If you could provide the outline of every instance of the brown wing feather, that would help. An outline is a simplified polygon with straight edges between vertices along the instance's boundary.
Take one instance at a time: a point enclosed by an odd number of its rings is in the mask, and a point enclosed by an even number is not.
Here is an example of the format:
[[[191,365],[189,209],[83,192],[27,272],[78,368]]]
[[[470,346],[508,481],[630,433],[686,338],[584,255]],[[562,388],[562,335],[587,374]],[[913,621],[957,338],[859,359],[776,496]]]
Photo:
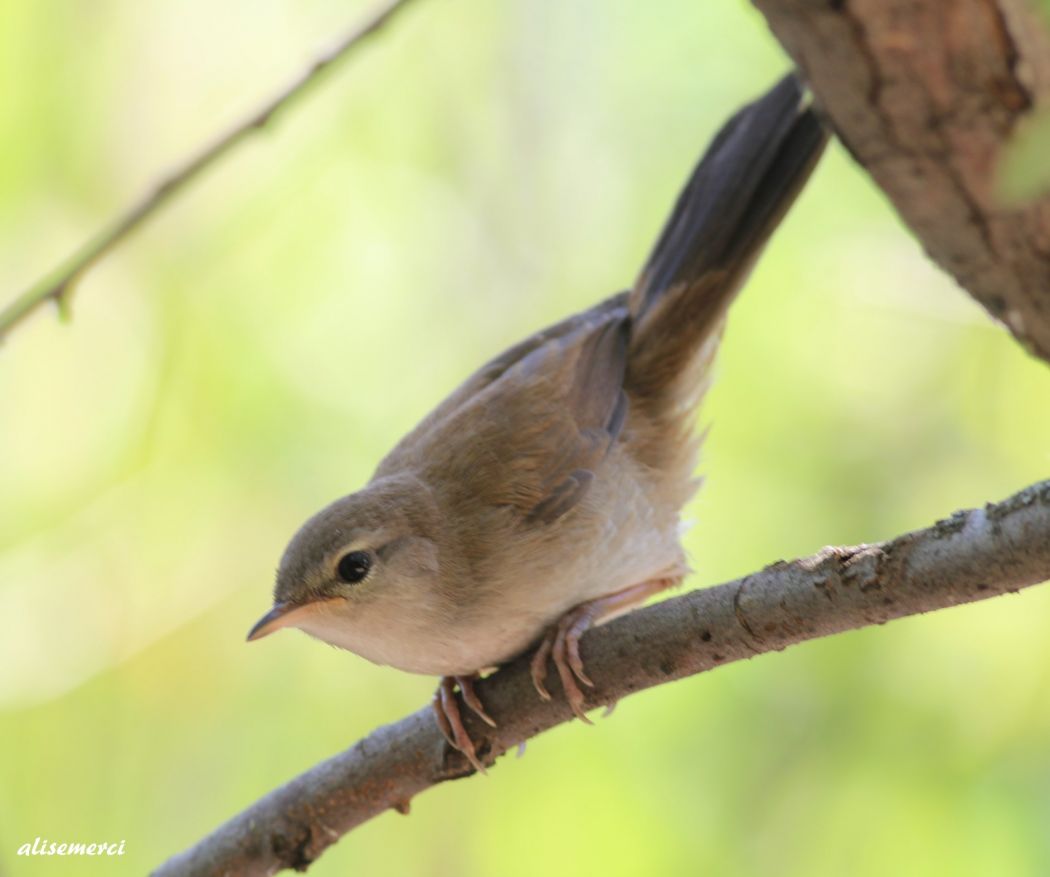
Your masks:
[[[549,523],[567,513],[583,498],[593,478],[593,471],[615,441],[625,421],[627,400],[623,390],[629,335],[626,295],[621,294],[531,337],[490,362],[469,379],[439,407],[381,463],[376,477],[408,466],[424,472],[437,473],[455,505],[458,492],[470,491],[469,503],[477,507],[510,506],[531,523]],[[471,436],[470,443],[460,440],[465,433]]]
[[[626,305],[627,293],[623,292],[609,298],[587,310],[573,315],[528,337],[487,362],[469,377],[425,417],[391,450],[378,466],[375,477],[397,469],[405,460],[415,456],[420,446],[426,444],[427,435],[466,406],[513,367],[535,351],[555,343],[585,326],[599,324],[607,313],[622,310]]]

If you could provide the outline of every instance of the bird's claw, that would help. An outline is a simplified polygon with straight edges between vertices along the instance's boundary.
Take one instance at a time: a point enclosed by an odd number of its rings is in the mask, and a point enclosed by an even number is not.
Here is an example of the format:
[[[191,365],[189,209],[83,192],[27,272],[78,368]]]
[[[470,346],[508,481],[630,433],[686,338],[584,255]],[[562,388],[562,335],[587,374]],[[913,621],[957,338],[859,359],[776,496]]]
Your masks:
[[[592,724],[584,709],[585,697],[578,683],[592,688],[594,684],[585,672],[583,662],[579,652],[579,639],[591,625],[594,616],[589,605],[585,604],[567,613],[554,625],[547,632],[537,648],[530,665],[532,681],[541,699],[548,701],[552,699],[545,683],[548,658],[552,659],[566,698],[574,715],[586,724]]]
[[[475,744],[462,722],[462,714],[456,698],[455,689],[458,685],[464,701],[476,715],[492,728],[496,727],[496,723],[485,710],[474,688],[475,676],[447,676],[442,678],[432,701],[432,706],[438,727],[445,739],[451,747],[461,752],[478,772],[487,773],[485,766],[478,757]]]

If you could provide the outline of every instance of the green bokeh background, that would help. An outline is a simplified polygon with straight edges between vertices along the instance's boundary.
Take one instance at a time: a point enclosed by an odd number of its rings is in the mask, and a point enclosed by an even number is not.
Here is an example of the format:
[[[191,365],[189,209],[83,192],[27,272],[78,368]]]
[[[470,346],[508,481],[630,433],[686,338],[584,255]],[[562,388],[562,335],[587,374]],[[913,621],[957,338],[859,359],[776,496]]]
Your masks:
[[[722,119],[788,67],[762,20],[745,2],[606,0],[423,0],[270,132],[252,140],[80,284],[69,326],[38,315],[0,350],[0,874],[141,874],[297,772],[425,703],[435,681],[380,668],[291,632],[247,647],[246,628],[267,606],[273,569],[289,534],[321,504],[362,484],[383,452],[471,369],[521,336],[630,283],[695,156]],[[318,861],[311,874],[458,875],[1044,875],[1050,872],[1050,590],[1040,590],[820,641],[634,696],[594,728],[563,725],[484,777],[441,787],[357,830]],[[704,420],[713,424],[688,541],[699,588],[829,544],[879,540],[1008,493],[1050,471],[1050,374],[929,263],[882,197],[836,145],[767,252],[733,313]],[[0,298],[17,293],[173,165],[306,65],[365,8],[334,0],[1,0],[0,18]],[[16,858],[17,847],[36,838],[127,840],[123,860]]]

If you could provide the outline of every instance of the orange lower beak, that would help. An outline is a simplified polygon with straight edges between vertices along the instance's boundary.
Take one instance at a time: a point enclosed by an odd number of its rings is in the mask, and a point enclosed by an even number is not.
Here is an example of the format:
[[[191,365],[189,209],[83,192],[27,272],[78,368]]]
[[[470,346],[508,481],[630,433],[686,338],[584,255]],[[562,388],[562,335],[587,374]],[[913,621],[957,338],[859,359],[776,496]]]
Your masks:
[[[287,602],[276,602],[272,609],[261,618],[248,633],[247,640],[252,641],[262,638],[284,627],[295,624],[302,616],[316,611],[324,605],[341,600],[341,598],[319,600],[303,604],[298,604]]]
[[[273,608],[255,623],[247,635],[247,641],[253,641],[261,638],[287,625],[290,612],[295,608],[293,604],[280,602],[274,604]]]

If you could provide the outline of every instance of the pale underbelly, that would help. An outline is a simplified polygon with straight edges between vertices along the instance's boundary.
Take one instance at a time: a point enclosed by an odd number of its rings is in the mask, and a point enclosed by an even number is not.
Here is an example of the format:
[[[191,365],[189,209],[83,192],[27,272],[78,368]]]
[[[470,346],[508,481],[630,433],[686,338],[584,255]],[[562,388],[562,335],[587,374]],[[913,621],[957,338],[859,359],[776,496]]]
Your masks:
[[[337,610],[304,618],[299,627],[308,634],[378,664],[392,666],[410,673],[439,676],[468,675],[506,662],[526,651],[567,611],[584,602],[654,578],[678,578],[686,572],[684,565],[678,561],[655,568],[631,568],[618,563],[619,576],[596,564],[569,564],[563,571],[566,577],[546,576],[508,589],[500,600],[464,614],[464,620],[436,621],[434,615],[417,606],[404,606],[397,612],[385,614],[382,619],[369,618],[367,608],[347,606],[345,614]]]

